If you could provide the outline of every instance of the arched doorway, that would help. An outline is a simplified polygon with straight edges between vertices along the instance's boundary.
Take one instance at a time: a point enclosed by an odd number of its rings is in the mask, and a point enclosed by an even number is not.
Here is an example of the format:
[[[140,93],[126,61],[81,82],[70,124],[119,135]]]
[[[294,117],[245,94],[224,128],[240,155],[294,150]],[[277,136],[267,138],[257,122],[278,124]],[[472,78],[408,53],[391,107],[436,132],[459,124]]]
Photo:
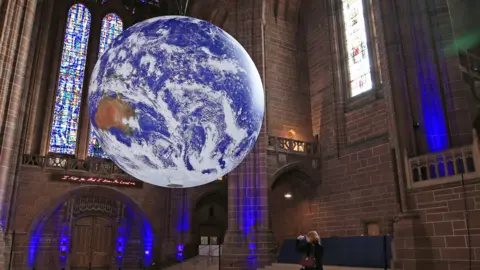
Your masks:
[[[316,189],[309,176],[296,168],[292,168],[281,173],[276,177],[272,185],[271,190],[269,207],[270,209],[269,214],[273,232],[277,241],[281,244],[284,239],[295,238],[300,234],[304,234],[309,230],[313,230],[311,213],[313,213],[311,198]]]
[[[223,238],[227,228],[227,197],[219,192],[213,192],[204,195],[198,200],[195,206],[193,216],[193,239],[196,246],[203,246],[205,251],[206,250],[213,255],[219,253],[219,247],[223,242]]]
[[[114,244],[115,230],[114,222],[110,219],[100,216],[88,215],[75,220],[73,225],[72,236],[72,243],[70,265],[71,269],[94,268],[106,268],[110,266],[110,259],[114,253],[115,248]]]
[[[52,209],[48,209],[37,221],[33,226],[30,238],[30,266],[36,269],[60,269],[65,268],[73,270],[130,268],[149,264],[152,250],[153,236],[149,222],[135,203],[125,195],[114,189],[102,187],[89,187],[76,190],[67,194],[56,200]],[[46,242],[47,237],[50,241]]]

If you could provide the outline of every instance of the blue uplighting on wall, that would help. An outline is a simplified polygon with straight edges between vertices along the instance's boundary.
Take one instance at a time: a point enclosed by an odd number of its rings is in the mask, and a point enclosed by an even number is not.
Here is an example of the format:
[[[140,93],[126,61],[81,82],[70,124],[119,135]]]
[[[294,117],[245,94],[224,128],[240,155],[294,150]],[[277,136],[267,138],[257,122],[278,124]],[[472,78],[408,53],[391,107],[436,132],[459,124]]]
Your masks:
[[[66,264],[67,256],[68,252],[69,254],[69,248],[70,244],[68,223],[65,223],[60,225],[61,232],[60,235],[59,243],[60,261],[60,267],[64,268],[68,266]]]
[[[412,29],[416,45],[415,52],[415,57],[417,64],[417,81],[420,91],[421,107],[421,111],[423,119],[423,129],[429,152],[438,152],[449,148],[449,141],[447,121],[443,102],[442,91],[440,84],[438,75],[435,69],[436,65],[432,58],[423,38],[420,45],[418,39],[418,33]]]
[[[177,252],[176,257],[177,261],[182,262],[184,259],[184,244],[181,244],[177,245]]]
[[[46,220],[52,216],[58,214],[58,212],[61,208],[60,204],[52,213],[51,215],[45,217],[41,220],[39,220],[38,224],[34,225],[33,229],[30,236],[28,247],[28,261],[27,263],[29,268],[36,268],[36,260],[37,250],[39,249],[41,242],[43,229],[45,220]],[[59,239],[59,253],[60,253],[59,257],[61,266],[66,261],[66,257],[68,253],[69,242],[68,235],[68,231],[66,235],[65,232],[69,228],[61,225],[59,229],[57,226],[57,230],[60,229],[59,234],[60,238]]]
[[[188,198],[187,194],[185,190],[180,191],[182,192],[181,200],[178,200],[177,205],[177,209],[179,209],[179,214],[177,217],[176,226],[176,230],[180,233],[184,233],[189,231],[190,222],[189,217],[189,209]]]
[[[154,241],[154,237],[151,225],[149,221],[148,221],[146,217],[142,217],[143,229],[142,234],[143,232],[143,239],[144,259],[144,265],[149,267],[152,263],[152,254]]]
[[[31,268],[35,268],[36,256],[36,252],[40,242],[41,236],[41,227],[44,227],[42,226],[38,226],[38,228],[32,232],[32,234],[30,237],[29,245],[28,247],[29,251],[28,262],[28,267]]]
[[[121,267],[122,265],[125,247],[125,232],[126,234],[125,226],[122,224],[121,223],[118,227],[116,242],[116,261],[117,267]]]
[[[435,152],[442,151],[449,148],[449,143],[446,119],[442,102],[442,98],[439,92],[438,81],[430,77],[419,76],[419,80],[424,84],[421,90],[422,108],[424,130],[429,152]]]
[[[255,203],[258,196],[256,196],[255,191],[255,187],[251,181],[246,181],[244,188],[245,193],[243,199],[243,203],[238,205],[241,209],[243,221],[242,228],[243,234],[247,241],[248,247],[248,255],[246,259],[246,266],[250,269],[258,269],[257,249],[255,236],[256,234],[255,228],[257,220],[256,218],[258,205]]]

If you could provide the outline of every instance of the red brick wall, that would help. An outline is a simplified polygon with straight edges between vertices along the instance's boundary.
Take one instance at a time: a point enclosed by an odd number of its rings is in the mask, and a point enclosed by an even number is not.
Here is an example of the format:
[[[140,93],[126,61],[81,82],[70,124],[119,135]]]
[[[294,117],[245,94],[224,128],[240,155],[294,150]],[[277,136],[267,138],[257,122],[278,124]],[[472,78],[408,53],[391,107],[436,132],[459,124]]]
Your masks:
[[[362,223],[372,221],[378,222],[381,228],[381,233],[391,233],[391,221],[398,211],[398,207],[390,154],[389,145],[385,142],[377,142],[375,147],[364,146],[365,150],[354,151],[337,159],[326,161],[322,174],[322,182],[318,189],[318,196],[315,202],[316,215],[312,216],[314,227],[321,231],[325,236],[343,236],[363,234],[365,228]]]
[[[275,235],[275,238],[278,244],[282,244],[284,239],[292,239],[313,229],[312,222],[310,215],[316,215],[312,206],[313,201],[306,200],[305,191],[301,183],[291,184],[299,180],[293,176],[283,176],[291,179],[279,179],[276,181],[284,181],[283,184],[279,184],[270,194],[270,203],[271,207],[270,213],[272,229]],[[286,192],[291,193],[292,197],[293,198],[287,199],[284,196]]]
[[[374,221],[379,223],[383,233],[390,233],[392,225],[391,221],[398,211],[389,133],[388,116],[389,105],[385,93],[390,90],[388,78],[382,78],[382,83],[379,88],[363,97],[350,99],[344,85],[343,79],[337,75],[342,72],[342,61],[345,57],[337,44],[341,44],[339,38],[343,31],[337,21],[339,18],[328,1],[304,1],[301,14],[305,19],[302,31],[306,32],[313,126],[314,132],[320,134],[320,149],[322,157],[321,172],[313,180],[319,183],[317,194],[312,206],[313,213],[305,218],[312,219],[312,228],[317,229],[322,236],[336,236],[359,235],[364,233],[364,222]],[[379,74],[385,74],[386,58],[383,47],[379,46],[377,53]],[[381,24],[373,24],[377,32],[375,37],[380,44],[383,38]],[[381,21],[379,9],[374,5],[373,10],[375,21]]]
[[[468,180],[463,188],[460,182],[450,184],[431,186],[410,191],[407,197],[413,212],[419,215],[419,222],[414,239],[407,239],[401,244],[399,254],[400,258],[409,258],[413,256],[417,259],[432,263],[436,260],[438,264],[450,265],[450,269],[463,269],[460,267],[467,267],[469,258],[469,251],[474,265],[480,266],[480,180]],[[433,269],[442,269],[437,264]]]
[[[345,131],[346,137],[346,144],[353,144],[357,142],[362,142],[375,137],[384,135],[388,133],[387,110],[384,100],[375,101],[361,108],[345,113],[346,123]]]
[[[301,31],[298,31],[298,13],[300,2],[301,1],[267,1],[265,49],[266,61],[267,122],[269,135],[287,137],[288,131],[292,128],[296,133],[296,139],[301,140],[311,141],[313,137],[311,126],[311,120],[310,99],[308,83],[308,69],[306,59],[304,39]],[[278,2],[278,7],[274,3]]]

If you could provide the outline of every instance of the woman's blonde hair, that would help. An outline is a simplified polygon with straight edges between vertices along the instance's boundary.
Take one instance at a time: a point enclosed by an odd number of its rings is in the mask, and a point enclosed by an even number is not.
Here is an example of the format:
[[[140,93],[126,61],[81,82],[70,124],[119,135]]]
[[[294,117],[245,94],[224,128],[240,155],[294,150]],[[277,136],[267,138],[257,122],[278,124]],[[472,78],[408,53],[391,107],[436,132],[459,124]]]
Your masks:
[[[320,239],[319,234],[315,231],[311,231],[307,233],[307,236],[310,240],[311,241],[315,240],[320,241]]]

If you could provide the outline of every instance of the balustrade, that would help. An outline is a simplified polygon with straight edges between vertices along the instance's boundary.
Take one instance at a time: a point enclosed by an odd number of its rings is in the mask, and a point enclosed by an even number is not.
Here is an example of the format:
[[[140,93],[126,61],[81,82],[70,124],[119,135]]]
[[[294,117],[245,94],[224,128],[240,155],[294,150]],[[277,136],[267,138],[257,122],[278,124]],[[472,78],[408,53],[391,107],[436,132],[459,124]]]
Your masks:
[[[48,155],[44,156],[40,155],[25,154],[22,158],[22,166],[34,166],[49,170],[63,170],[66,172],[83,172],[98,176],[104,176],[115,175],[129,178],[130,176],[110,160],[99,158],[89,158],[85,160],[81,160],[73,156],[67,155]],[[317,155],[317,149],[315,143],[279,137],[269,136],[268,141],[268,148],[272,151],[305,155]]]
[[[268,146],[270,150],[276,151],[287,152],[301,154],[316,154],[317,152],[314,143],[297,140],[273,136],[269,136],[268,141]]]
[[[464,180],[476,178],[480,178],[480,157],[480,153],[476,133],[474,130],[474,140],[472,145],[454,148],[449,149],[445,151],[409,158],[405,156],[405,163],[408,185],[410,188],[426,186],[434,184],[445,183],[456,181]]]
[[[44,169],[56,170],[75,171],[80,171],[87,172],[93,175],[100,175],[104,176],[109,175],[122,175],[126,177],[130,176],[117,166],[113,161],[105,159],[96,158],[92,158],[85,160],[81,160],[76,158],[72,156],[64,155],[49,155],[45,156],[25,154],[22,159],[22,165],[27,166],[36,166],[41,167]]]

